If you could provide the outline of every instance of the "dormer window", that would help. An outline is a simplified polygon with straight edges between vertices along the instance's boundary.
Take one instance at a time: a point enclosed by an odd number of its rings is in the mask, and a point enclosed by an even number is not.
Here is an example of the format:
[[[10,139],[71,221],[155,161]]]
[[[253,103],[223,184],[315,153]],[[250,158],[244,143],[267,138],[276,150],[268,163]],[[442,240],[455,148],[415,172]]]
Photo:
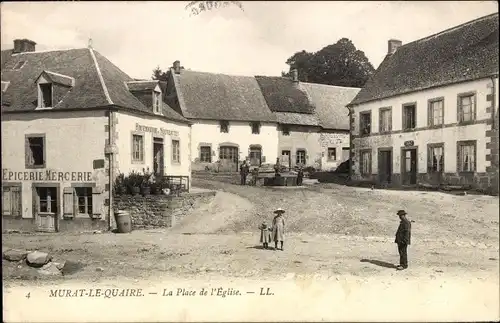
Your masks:
[[[42,108],[49,108],[53,107],[53,92],[52,83],[43,83],[39,84],[39,107]]]
[[[38,90],[37,109],[51,109],[61,101],[64,91],[69,91],[75,84],[75,79],[72,77],[49,71],[43,71],[36,80],[37,88]],[[54,92],[56,92],[56,96],[54,98]],[[55,87],[56,91],[53,91]]]
[[[153,96],[154,112],[157,113],[161,113],[162,104],[161,93],[162,92],[157,91],[153,91]]]

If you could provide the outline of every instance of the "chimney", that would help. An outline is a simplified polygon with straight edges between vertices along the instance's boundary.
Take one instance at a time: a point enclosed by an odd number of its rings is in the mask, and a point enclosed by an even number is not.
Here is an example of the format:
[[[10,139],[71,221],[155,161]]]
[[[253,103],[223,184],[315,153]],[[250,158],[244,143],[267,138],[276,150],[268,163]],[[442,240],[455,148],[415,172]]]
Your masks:
[[[292,81],[295,82],[299,82],[298,77],[298,70],[294,68],[294,69],[291,70]]]
[[[180,74],[181,68],[180,62],[179,60],[175,60],[177,61],[173,62],[173,68],[175,72],[175,74]]]
[[[388,53],[389,55],[395,53],[396,50],[401,46],[402,46],[402,41],[393,39],[390,39],[388,42]]]
[[[35,51],[35,47],[36,43],[33,41],[26,39],[18,39],[14,40],[14,48],[13,53],[33,52]]]

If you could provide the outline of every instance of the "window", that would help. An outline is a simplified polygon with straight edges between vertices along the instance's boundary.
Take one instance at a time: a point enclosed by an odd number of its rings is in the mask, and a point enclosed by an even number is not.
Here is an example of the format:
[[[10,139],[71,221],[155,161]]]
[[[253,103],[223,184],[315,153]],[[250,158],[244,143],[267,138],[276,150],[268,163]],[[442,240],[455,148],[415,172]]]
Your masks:
[[[444,148],[443,144],[429,144],[428,147],[428,173],[439,172],[443,172],[444,170]]]
[[[45,135],[27,135],[26,138],[26,144],[25,142],[26,147],[25,156],[26,161],[25,163],[26,168],[45,168]]]
[[[252,122],[251,124],[252,134],[260,134],[260,123],[258,122]]]
[[[302,149],[298,149],[296,153],[296,165],[305,165],[306,163],[306,151]]]
[[[428,114],[429,126],[436,126],[443,125],[444,121],[444,103],[443,99],[435,99],[429,101],[429,107]]]
[[[475,120],[476,100],[475,94],[463,94],[458,96],[458,121],[461,123],[465,122],[469,122]]]
[[[2,186],[2,215],[7,216],[21,217],[22,213],[21,186]]]
[[[43,108],[48,108],[53,106],[52,97],[52,84],[50,83],[41,83],[43,84],[39,84],[40,92],[40,107]]]
[[[458,160],[457,164],[459,172],[474,172],[476,168],[476,141],[464,141],[462,142],[458,142]]]
[[[77,206],[77,213],[79,214],[83,214],[88,215],[92,214],[93,207],[92,204],[93,203],[92,198],[92,187],[75,187],[75,191]]]
[[[229,131],[229,122],[227,121],[220,121],[220,132],[223,133],[228,133]]]
[[[360,172],[362,176],[370,175],[371,173],[371,152],[369,151],[364,151],[362,152],[361,153],[360,168]]]
[[[289,136],[290,134],[290,130],[289,126],[283,125],[282,128],[282,134],[285,136]]]
[[[415,128],[416,126],[416,105],[414,104],[409,104],[407,105],[403,105],[403,130],[410,130]]]
[[[336,148],[328,148],[328,160],[331,161],[335,161],[337,159],[336,156]]]
[[[238,149],[237,147],[229,146],[221,146],[219,149],[219,159],[222,160],[230,160],[234,162],[237,162],[239,158],[239,154]]]
[[[260,166],[262,161],[262,148],[258,145],[251,145],[249,151],[250,166]]]
[[[176,163],[180,163],[180,141],[178,140],[172,140],[172,161]]]
[[[18,70],[20,69],[25,65],[26,61],[21,61],[17,62],[13,68],[13,70]]]
[[[381,108],[379,111],[379,132],[387,132],[391,131],[392,127],[392,112],[391,108]]]
[[[143,162],[144,160],[144,137],[143,135],[133,134],[132,137],[132,146],[133,144],[132,151],[132,160],[135,162]]]
[[[161,92],[154,91],[153,93],[154,99],[154,109],[155,113],[161,113],[161,101],[162,103],[161,96]]]
[[[38,209],[37,211],[41,213],[58,213],[57,202],[58,198],[57,193],[57,187],[37,187],[37,192],[38,204],[37,202]]]
[[[209,146],[201,146],[200,149],[200,162],[212,163],[212,156],[211,147]]]
[[[360,115],[360,134],[361,136],[365,135],[369,135],[371,132],[371,112],[367,111],[369,112],[361,112]]]

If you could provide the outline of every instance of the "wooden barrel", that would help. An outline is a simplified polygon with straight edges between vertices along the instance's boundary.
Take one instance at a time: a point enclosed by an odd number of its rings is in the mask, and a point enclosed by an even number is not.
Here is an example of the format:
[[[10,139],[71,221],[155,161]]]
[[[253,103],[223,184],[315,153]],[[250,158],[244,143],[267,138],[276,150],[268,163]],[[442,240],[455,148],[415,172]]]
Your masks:
[[[119,210],[115,212],[115,218],[117,225],[117,232],[120,233],[128,233],[132,231],[132,219],[129,212],[124,210]]]

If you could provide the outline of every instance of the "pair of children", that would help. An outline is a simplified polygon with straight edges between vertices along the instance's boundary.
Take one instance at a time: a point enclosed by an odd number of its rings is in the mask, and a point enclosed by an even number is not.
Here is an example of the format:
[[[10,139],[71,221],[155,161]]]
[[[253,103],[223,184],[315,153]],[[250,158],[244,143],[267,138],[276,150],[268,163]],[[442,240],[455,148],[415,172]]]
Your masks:
[[[262,223],[259,227],[261,231],[261,236],[260,241],[263,245],[264,249],[268,249],[268,244],[271,240],[275,242],[275,249],[273,250],[278,250],[278,242],[280,242],[281,246],[280,250],[283,251],[283,246],[285,231],[285,222],[283,216],[285,212],[282,208],[277,208],[273,213],[277,215],[273,218],[272,227],[268,227],[266,223]]]

